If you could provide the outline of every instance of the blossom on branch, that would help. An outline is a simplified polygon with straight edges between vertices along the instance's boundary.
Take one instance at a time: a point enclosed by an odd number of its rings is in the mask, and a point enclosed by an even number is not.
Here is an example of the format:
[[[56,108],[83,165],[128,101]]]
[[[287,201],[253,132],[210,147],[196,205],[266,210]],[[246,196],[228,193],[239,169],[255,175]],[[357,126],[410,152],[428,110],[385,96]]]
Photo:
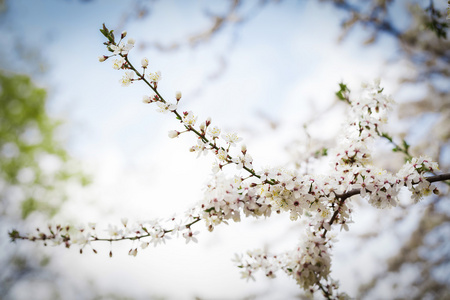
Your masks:
[[[160,71],[156,71],[158,72],[150,73],[148,74],[148,78],[149,78],[151,82],[156,83],[158,83],[161,79],[161,73]]]
[[[122,42],[118,44],[120,45],[110,45],[109,47],[112,51],[114,55],[127,55],[130,50],[134,47],[134,39],[129,39],[126,45]]]
[[[223,134],[222,137],[228,144],[232,146],[236,146],[236,143],[241,141],[243,139],[240,137],[238,137],[237,133],[225,133],[227,134]]]
[[[182,118],[183,123],[188,126],[194,126],[198,118],[199,117],[195,116],[193,112],[191,111],[187,112],[184,112]]]
[[[118,82],[120,82],[122,86],[129,86],[133,80],[134,74],[134,72],[130,71],[126,71],[124,75],[120,81]]]
[[[396,174],[373,165],[373,143],[375,139],[386,136],[381,130],[394,103],[393,99],[380,87],[380,79],[363,85],[364,91],[361,97],[353,98],[345,84],[340,84],[345,93],[338,95],[350,105],[348,119],[342,130],[338,145],[329,151],[329,170],[326,175],[302,174],[295,170],[269,167],[258,170],[253,169],[253,159],[245,145],[241,146],[240,151],[233,147],[243,139],[236,133],[221,134],[221,130],[217,125],[212,126],[209,118],[196,127],[198,116],[189,110],[180,114],[177,110],[181,92],[175,92],[176,104],[167,102],[157,89],[157,83],[162,79],[159,71],[147,75],[150,81],[145,80],[145,71],[148,66],[148,58],[141,59],[142,74],[129,62],[127,55],[135,42],[130,38],[125,46],[121,41],[116,45],[113,34],[105,26],[100,30],[108,40],[107,47],[117,57],[113,63],[114,69],[127,69],[120,83],[125,87],[135,80],[146,84],[153,94],[142,98],[144,103],[156,103],[157,111],[166,114],[170,112],[180,123],[181,131],[172,130],[167,134],[171,138],[178,137],[180,133],[191,132],[195,138],[196,144],[189,149],[199,155],[212,152],[214,160],[212,164],[214,175],[206,187],[203,199],[186,212],[186,217],[181,221],[177,216],[164,221],[156,220],[134,223],[122,218],[122,226],[109,225],[106,237],[98,236],[95,224],[90,224],[88,228],[73,229],[69,226],[49,226],[45,233],[38,230],[37,234],[22,235],[15,229],[9,234],[12,240],[22,239],[45,242],[51,241],[56,245],[62,244],[67,247],[78,245],[81,251],[84,247],[100,241],[112,242],[131,240],[145,250],[151,243],[155,246],[165,243],[172,236],[182,236],[186,242],[197,242],[198,231],[193,231],[193,226],[201,221],[210,232],[218,226],[230,222],[240,222],[243,217],[266,218],[275,213],[284,213],[291,221],[304,220],[306,225],[295,248],[276,255],[260,250],[248,251],[246,256],[236,255],[234,261],[241,270],[242,278],[253,279],[256,272],[261,271],[269,278],[275,278],[278,271],[284,272],[295,280],[298,285],[310,294],[320,290],[327,299],[347,299],[348,295],[336,292],[339,284],[330,277],[332,263],[331,250],[335,242],[334,235],[338,230],[349,230],[349,224],[353,223],[352,196],[359,195],[374,207],[384,209],[397,206],[399,193],[405,187],[411,192],[413,201],[418,202],[423,196],[438,192],[431,182],[450,178],[449,173],[442,177],[430,179],[429,174],[438,170],[438,165],[428,157],[410,158]],[[221,170],[228,164],[235,164],[239,172],[227,178]],[[135,257],[139,252],[134,243],[128,254]],[[103,61],[109,57],[103,56],[98,60]]]

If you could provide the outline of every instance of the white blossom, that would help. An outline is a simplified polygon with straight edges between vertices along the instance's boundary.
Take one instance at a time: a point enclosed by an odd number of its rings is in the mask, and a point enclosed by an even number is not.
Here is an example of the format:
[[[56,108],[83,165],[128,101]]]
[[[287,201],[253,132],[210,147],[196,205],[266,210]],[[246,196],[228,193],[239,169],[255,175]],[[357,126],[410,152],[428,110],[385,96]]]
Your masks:
[[[151,82],[157,83],[158,82],[161,80],[161,73],[162,72],[158,71],[154,73],[149,73],[148,76]]]
[[[129,39],[126,45],[122,41],[120,44],[116,45],[111,45],[109,46],[113,52],[114,55],[127,55],[130,50],[134,47],[134,40],[133,39]],[[130,43],[130,41],[133,42],[133,43]]]
[[[221,129],[220,128],[216,126],[213,126],[208,128],[208,133],[211,137],[215,138],[219,137],[220,133],[221,133]]]
[[[236,165],[238,169],[242,169],[244,166],[247,167],[252,168],[252,162],[253,160],[251,156],[247,154],[246,155],[242,154],[241,154],[235,158],[234,159],[233,161]]]
[[[185,112],[182,117],[182,120],[184,124],[190,126],[194,126],[197,120],[197,118],[193,113],[192,111],[188,111],[190,112]]]
[[[223,134],[222,137],[226,142],[233,146],[235,146],[237,142],[241,141],[243,139],[240,137],[238,137],[236,133],[225,133],[227,134]]]
[[[121,69],[124,63],[125,63],[125,59],[123,57],[119,57],[119,58],[113,60],[113,68],[117,70]]]
[[[118,229],[117,226],[114,226],[110,224],[108,226],[108,231],[107,229],[108,234],[112,237],[116,237],[115,238],[123,235],[123,231],[122,229]]]
[[[197,140],[197,145],[193,146],[190,148],[190,152],[196,152],[198,153],[197,158],[203,153],[205,156],[207,153],[208,148],[209,150],[208,144],[203,141],[200,139]]]
[[[147,68],[147,67],[149,63],[149,62],[148,58],[144,57],[143,59],[142,57],[141,64],[141,65],[143,68]]]
[[[224,149],[219,149],[217,152],[216,156],[219,161],[222,162],[227,162],[228,160],[228,151]]]
[[[182,235],[185,239],[186,240],[186,244],[190,242],[191,241],[195,243],[199,242],[198,241],[196,237],[194,236],[196,235],[200,232],[199,231],[191,232],[193,231],[189,229],[189,231],[182,234]]]
[[[134,76],[134,72],[130,71],[126,71],[124,75],[120,81],[120,82],[122,86],[129,86],[132,81]]]
[[[142,102],[148,104],[148,103],[152,103],[154,98],[154,96],[152,96],[144,95],[142,99]]]
[[[177,105],[175,104],[170,103],[166,102],[167,103],[161,102],[157,102],[157,107],[158,105],[157,112],[165,113],[164,114],[169,112],[170,111],[175,111],[177,109]]]

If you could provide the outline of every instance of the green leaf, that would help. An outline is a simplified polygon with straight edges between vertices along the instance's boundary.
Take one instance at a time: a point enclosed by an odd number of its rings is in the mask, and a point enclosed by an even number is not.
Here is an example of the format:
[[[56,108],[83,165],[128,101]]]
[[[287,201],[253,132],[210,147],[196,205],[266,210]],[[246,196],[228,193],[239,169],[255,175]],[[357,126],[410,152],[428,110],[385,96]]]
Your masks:
[[[20,235],[18,231],[14,229],[12,231],[8,233],[10,238],[11,238],[11,242],[14,242]]]
[[[336,97],[337,96],[339,100],[349,102],[347,97],[346,96],[350,91],[347,86],[347,85],[343,83],[339,83],[340,90],[335,93]]]
[[[100,29],[100,32],[108,39],[110,43],[115,44],[115,38],[113,32],[113,30],[108,30],[104,23],[103,24],[103,28]]]
[[[405,140],[401,141],[403,142],[403,146],[405,151],[408,152],[408,150],[410,146]]]
[[[391,142],[393,142],[393,138],[386,133],[383,132],[381,135],[383,137],[387,139]]]

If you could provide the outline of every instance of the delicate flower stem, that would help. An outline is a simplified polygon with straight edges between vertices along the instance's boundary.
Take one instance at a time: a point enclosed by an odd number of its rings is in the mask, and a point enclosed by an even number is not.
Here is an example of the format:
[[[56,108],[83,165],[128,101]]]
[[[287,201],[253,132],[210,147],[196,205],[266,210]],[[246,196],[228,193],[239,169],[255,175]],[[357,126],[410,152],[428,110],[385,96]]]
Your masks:
[[[138,240],[146,238],[151,237],[151,233],[147,233],[143,235],[135,236],[124,236],[117,238],[99,238],[96,236],[92,236],[89,240],[89,242],[104,241],[108,242],[112,242],[128,240]],[[42,234],[38,237],[32,237],[24,236],[20,235],[18,231],[13,231],[10,233],[10,237],[14,242],[16,239],[27,240],[34,240],[32,241],[41,240],[43,241],[55,239],[58,235],[53,233],[54,234],[48,235]],[[196,216],[193,221],[183,226],[189,228],[194,224],[200,221],[202,219],[198,216]],[[61,234],[61,238],[62,236],[67,243],[71,238]],[[169,233],[174,231],[174,229],[167,230],[163,229],[164,234]]]
[[[317,284],[319,288],[322,292],[325,298],[328,299],[332,299],[330,293],[323,287],[322,283],[319,282],[321,281],[317,281]]]

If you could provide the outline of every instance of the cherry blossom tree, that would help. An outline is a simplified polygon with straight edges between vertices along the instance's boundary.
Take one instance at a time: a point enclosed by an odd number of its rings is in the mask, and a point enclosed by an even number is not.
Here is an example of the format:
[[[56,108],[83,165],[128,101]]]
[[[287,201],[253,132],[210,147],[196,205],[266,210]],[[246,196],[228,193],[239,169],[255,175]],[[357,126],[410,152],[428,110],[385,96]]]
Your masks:
[[[12,240],[27,240],[47,244],[79,247],[80,253],[87,250],[97,253],[94,245],[103,242],[131,241],[129,255],[135,256],[150,245],[158,246],[175,236],[184,239],[186,243],[198,242],[199,229],[202,225],[212,232],[218,226],[232,221],[239,222],[243,217],[269,218],[274,214],[283,214],[292,221],[304,224],[297,247],[278,253],[269,253],[261,249],[250,250],[245,254],[236,254],[234,261],[244,279],[254,279],[255,272],[263,272],[268,278],[274,278],[278,272],[286,272],[310,297],[319,292],[327,299],[348,299],[348,295],[339,289],[339,282],[330,276],[332,265],[332,250],[340,231],[351,231],[353,220],[353,206],[352,199],[358,196],[365,200],[375,209],[389,209],[399,205],[399,193],[404,190],[409,190],[411,204],[417,203],[425,197],[441,192],[434,183],[450,179],[450,174],[439,171],[438,164],[426,155],[413,156],[409,152],[407,142],[397,146],[389,133],[385,131],[384,125],[388,120],[388,113],[395,104],[394,99],[385,92],[380,80],[362,84],[362,91],[358,93],[351,92],[349,86],[341,82],[336,96],[347,105],[347,121],[343,126],[335,147],[326,150],[320,159],[328,163],[329,167],[324,174],[308,173],[300,170],[275,167],[255,168],[251,153],[237,132],[223,132],[220,124],[215,124],[212,118],[202,118],[191,110],[183,108],[182,93],[176,90],[173,97],[162,96],[158,88],[163,77],[160,71],[151,69],[147,58],[135,59],[131,54],[136,40],[127,37],[127,32],[122,32],[118,37],[104,25],[100,30],[106,40],[104,44],[108,53],[99,57],[99,62],[112,61],[113,68],[124,73],[119,83],[126,88],[141,83],[149,89],[142,99],[143,104],[155,106],[157,112],[172,116],[178,125],[168,129],[168,138],[177,138],[181,135],[190,135],[193,144],[190,150],[199,156],[206,155],[213,157],[212,168],[214,176],[207,185],[203,199],[186,212],[185,216],[175,216],[164,220],[134,221],[122,219],[120,225],[109,224],[106,235],[94,222],[78,228],[68,225],[50,225],[45,229],[38,229],[38,233],[23,233],[12,229],[10,236]],[[374,163],[374,143],[380,139],[388,140],[396,150],[405,153],[405,163],[394,173]],[[234,176],[225,175],[224,169],[233,169]],[[112,249],[108,255],[113,256]]]

